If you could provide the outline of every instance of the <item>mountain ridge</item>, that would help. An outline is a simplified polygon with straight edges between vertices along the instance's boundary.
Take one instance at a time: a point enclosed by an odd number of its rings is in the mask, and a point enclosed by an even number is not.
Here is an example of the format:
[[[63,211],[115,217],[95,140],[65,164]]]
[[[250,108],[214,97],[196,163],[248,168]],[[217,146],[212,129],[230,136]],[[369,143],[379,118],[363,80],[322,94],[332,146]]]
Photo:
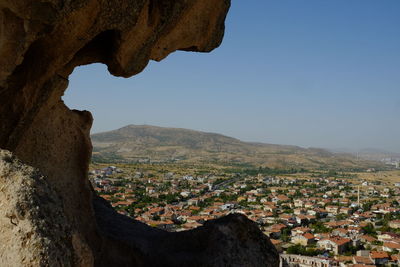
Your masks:
[[[366,168],[372,162],[360,161],[350,154],[337,154],[321,148],[307,148],[291,145],[281,145],[258,142],[250,142],[242,141],[236,138],[217,133],[198,131],[190,129],[165,127],[146,125],[135,125],[131,124],[115,130],[93,134],[92,139],[94,150],[94,158],[104,157],[105,159],[110,156],[123,161],[136,161],[140,159],[147,159],[160,162],[179,160],[198,163],[215,162],[226,164],[240,164],[245,163],[259,166],[274,167],[303,167],[320,168],[324,167],[333,168]]]

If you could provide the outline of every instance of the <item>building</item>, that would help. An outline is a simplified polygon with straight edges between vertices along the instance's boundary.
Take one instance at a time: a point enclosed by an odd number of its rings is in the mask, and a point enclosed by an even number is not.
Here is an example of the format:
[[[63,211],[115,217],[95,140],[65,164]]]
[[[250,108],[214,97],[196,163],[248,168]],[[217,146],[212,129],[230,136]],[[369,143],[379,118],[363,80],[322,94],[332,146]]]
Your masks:
[[[370,258],[374,263],[374,264],[378,265],[382,265],[387,263],[389,259],[389,256],[387,252],[381,251],[371,251],[370,254]]]
[[[331,260],[325,258],[311,257],[289,254],[280,254],[280,263],[279,267],[307,267],[311,266],[316,267],[324,267],[339,266],[339,264],[335,261],[329,261]]]
[[[336,228],[338,229],[334,229],[332,232],[332,235],[337,236],[344,237],[348,237],[349,235],[349,233],[347,229],[341,228]]]
[[[329,238],[320,240],[317,242],[317,246],[326,250],[329,250],[336,254],[336,255],[341,254],[346,251],[347,247],[351,244],[351,239],[347,238],[337,237],[333,237]]]
[[[370,256],[354,256],[352,262],[354,263],[352,264],[367,265],[374,265],[374,262],[368,257]]]
[[[299,244],[303,246],[307,246],[315,242],[315,238],[313,234],[309,233],[306,233],[302,235],[297,235],[291,238],[291,242],[295,244]]]
[[[325,207],[326,211],[330,214],[328,215],[337,215],[339,212],[339,207],[337,206],[327,206]]]
[[[393,220],[389,222],[388,225],[390,228],[394,228],[396,229],[400,228],[400,220]]]
[[[298,235],[302,235],[306,233],[311,232],[311,229],[307,227],[295,227],[297,228],[293,228],[291,231],[291,235],[294,236]]]
[[[383,251],[392,252],[396,251],[400,251],[400,244],[395,242],[384,242],[382,246]]]

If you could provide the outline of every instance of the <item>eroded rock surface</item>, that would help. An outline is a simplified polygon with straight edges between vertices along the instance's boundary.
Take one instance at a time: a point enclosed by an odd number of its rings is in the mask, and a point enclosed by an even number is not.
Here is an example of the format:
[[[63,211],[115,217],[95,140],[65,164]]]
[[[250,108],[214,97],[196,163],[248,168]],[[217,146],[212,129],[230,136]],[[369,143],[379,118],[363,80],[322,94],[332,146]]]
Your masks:
[[[207,221],[204,225],[193,230],[180,232],[168,232],[150,227],[145,224],[117,213],[113,209],[104,199],[96,198],[95,207],[99,229],[109,240],[120,240],[124,244],[135,249],[140,258],[135,259],[146,266],[279,266],[277,251],[268,238],[263,235],[256,224],[241,214],[233,214],[214,220]],[[120,264],[125,263],[121,260]]]
[[[56,192],[50,187],[45,179],[38,171],[31,167],[23,164],[18,160],[8,151],[0,150],[0,241],[1,239],[0,252],[1,266],[72,266],[74,262],[71,241],[71,230],[67,219],[64,214],[61,200]]]
[[[104,211],[109,221],[123,222],[117,214],[111,212],[93,195],[93,191],[87,179],[87,173],[91,152],[91,144],[89,136],[92,119],[90,112],[71,110],[60,99],[68,85],[68,77],[76,66],[98,62],[106,64],[112,75],[128,77],[141,72],[150,60],[161,60],[175,50],[207,52],[217,47],[223,38],[225,16],[229,7],[229,0],[23,0],[16,1],[0,0],[0,148],[9,150],[25,163],[38,169],[46,178],[38,178],[29,170],[20,178],[16,175],[15,180],[33,181],[32,193],[21,193],[22,198],[13,202],[1,201],[8,211],[29,198],[36,199],[46,227],[56,231],[57,223],[46,216],[47,210],[45,201],[35,188],[43,186],[47,189],[65,228],[59,231],[61,243],[43,235],[43,239],[50,243],[59,256],[45,256],[40,247],[35,250],[30,246],[19,246],[37,257],[27,255],[25,259],[15,258],[15,262],[39,267],[48,258],[49,265],[104,266],[116,263],[123,265],[146,265],[155,255],[159,255],[158,247],[153,244],[144,249],[148,236],[130,242],[112,231],[132,231],[121,224],[122,229],[107,227],[107,221],[101,220]],[[198,248],[203,252],[195,252],[195,241],[184,244],[193,245],[190,252],[176,242],[183,242],[179,236],[164,244],[170,247],[166,251],[173,253],[178,258],[170,263],[184,263],[188,259],[194,264],[215,266],[224,262],[229,266],[238,262],[258,265],[251,258],[267,258],[276,254],[261,250],[264,238],[258,231],[244,243],[255,247],[241,246],[239,240],[241,227],[232,227],[237,224],[252,227],[250,222],[236,218],[225,219],[230,230],[225,234],[227,246],[220,246],[208,241]],[[20,237],[13,239],[10,231],[20,229],[24,234],[30,226],[36,240],[42,240],[38,231],[40,222],[32,219],[26,220],[26,227],[19,228],[11,227],[8,219],[1,218],[4,240],[8,240],[0,253],[2,257],[14,258],[13,253],[21,248],[12,248],[12,244]],[[202,234],[211,240],[225,227],[203,227]],[[24,192],[23,184],[11,182],[9,192]],[[241,260],[222,255],[231,255],[230,249],[238,249]],[[167,235],[150,229],[151,236]],[[206,255],[219,255],[220,261],[211,259]],[[1,177],[5,180],[8,176],[3,167]],[[265,264],[275,264],[275,257]]]

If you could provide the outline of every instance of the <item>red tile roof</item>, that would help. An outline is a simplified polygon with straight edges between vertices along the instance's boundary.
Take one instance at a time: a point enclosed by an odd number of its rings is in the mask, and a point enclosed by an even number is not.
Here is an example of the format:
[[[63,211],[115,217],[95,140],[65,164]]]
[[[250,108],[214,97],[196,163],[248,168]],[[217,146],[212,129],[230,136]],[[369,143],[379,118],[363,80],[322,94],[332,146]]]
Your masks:
[[[371,251],[370,253],[370,257],[373,259],[378,259],[389,258],[389,256],[387,252],[381,251]]]
[[[314,237],[314,235],[310,233],[305,233],[303,236],[308,239],[313,239]]]

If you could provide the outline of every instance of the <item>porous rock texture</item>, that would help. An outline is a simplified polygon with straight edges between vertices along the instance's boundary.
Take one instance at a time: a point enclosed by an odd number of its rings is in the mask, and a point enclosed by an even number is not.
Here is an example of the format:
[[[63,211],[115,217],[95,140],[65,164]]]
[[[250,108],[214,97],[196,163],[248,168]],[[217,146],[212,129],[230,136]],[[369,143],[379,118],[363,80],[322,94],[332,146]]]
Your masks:
[[[168,233],[154,229],[115,213],[107,203],[95,196],[87,178],[91,149],[89,134],[92,122],[92,115],[86,111],[71,110],[65,106],[61,98],[68,85],[68,78],[76,66],[98,62],[106,64],[110,73],[116,76],[128,77],[141,72],[150,60],[161,60],[175,50],[209,52],[221,43],[224,31],[224,22],[230,3],[226,0],[0,0],[0,148],[13,152],[2,151],[0,178],[5,187],[0,192],[2,209],[0,223],[2,242],[0,254],[4,266],[215,266],[277,266],[277,254],[271,243],[252,222],[240,215],[234,215],[208,223],[199,229],[185,233]],[[13,158],[18,157],[24,164]]]
[[[72,265],[73,261],[73,253],[70,239],[68,237],[71,230],[63,212],[62,202],[57,193],[52,189],[44,178],[38,171],[31,167],[23,164],[18,160],[8,151],[0,150],[0,238],[1,242],[0,247],[0,252],[1,266],[46,266]]]

